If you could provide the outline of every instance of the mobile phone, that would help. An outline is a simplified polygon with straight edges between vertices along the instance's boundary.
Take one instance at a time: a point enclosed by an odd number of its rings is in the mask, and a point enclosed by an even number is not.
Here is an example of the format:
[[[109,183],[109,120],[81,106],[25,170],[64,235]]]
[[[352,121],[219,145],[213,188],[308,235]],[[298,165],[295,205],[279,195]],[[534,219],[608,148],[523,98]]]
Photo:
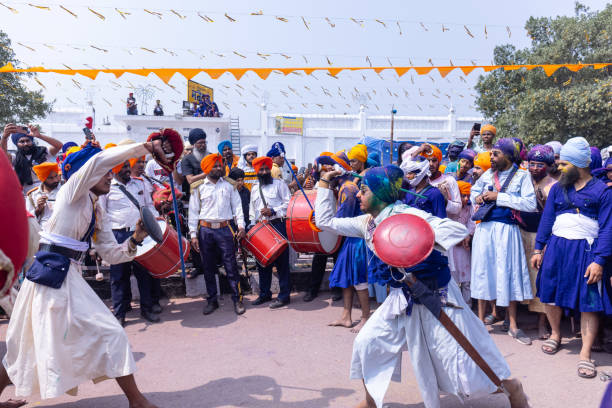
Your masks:
[[[29,134],[30,132],[29,128],[26,126],[21,126],[21,128],[25,134]]]
[[[481,123],[474,123],[474,124],[472,129],[476,131],[480,131],[481,127]]]
[[[87,140],[91,140],[93,139],[93,135],[92,130],[86,127],[82,129],[85,135],[86,139]]]

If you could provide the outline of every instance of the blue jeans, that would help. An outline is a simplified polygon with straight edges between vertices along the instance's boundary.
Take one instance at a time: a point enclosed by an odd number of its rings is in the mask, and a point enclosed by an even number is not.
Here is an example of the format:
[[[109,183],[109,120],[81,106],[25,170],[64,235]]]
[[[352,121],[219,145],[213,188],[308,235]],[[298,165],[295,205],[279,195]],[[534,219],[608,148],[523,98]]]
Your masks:
[[[152,296],[152,288],[154,279],[146,269],[135,261],[124,263],[111,265],[110,271],[111,293],[115,317],[124,318],[131,300],[131,294],[130,276],[133,272],[137,281],[140,294],[140,303],[141,311],[151,312],[153,303]],[[122,243],[128,239],[133,233],[129,231],[119,230],[112,230],[118,243]]]
[[[232,300],[236,302],[242,299],[236,255],[236,250],[234,242],[234,237],[229,227],[215,229],[204,227],[200,227],[198,237],[204,277],[208,296],[207,298],[208,302],[217,301],[217,288],[215,275],[218,271],[217,266],[217,260],[219,252],[232,292]]]
[[[290,297],[291,284],[290,279],[289,256],[289,251],[287,247],[276,260],[265,268],[258,264],[257,264],[259,275],[260,297],[271,297],[272,267],[276,266],[278,274],[280,290],[277,298],[282,301],[288,301]],[[283,237],[287,238],[285,223],[283,219],[276,219],[269,221]]]

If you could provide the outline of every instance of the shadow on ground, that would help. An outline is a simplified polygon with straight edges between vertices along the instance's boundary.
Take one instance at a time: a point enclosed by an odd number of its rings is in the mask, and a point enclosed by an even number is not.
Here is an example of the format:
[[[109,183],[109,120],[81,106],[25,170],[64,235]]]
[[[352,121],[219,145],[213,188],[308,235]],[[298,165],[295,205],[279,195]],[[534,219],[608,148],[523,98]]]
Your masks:
[[[247,376],[239,378],[222,378],[189,390],[165,393],[161,392],[145,394],[149,400],[161,408],[178,407],[204,407],[208,408],[225,407],[272,408],[320,408],[338,406],[333,404],[334,399],[348,396],[355,392],[351,389],[335,388],[316,389],[278,384],[273,378],[265,376]],[[65,403],[53,406],[59,408],[114,408],[127,406],[127,401],[123,395],[83,399],[70,403]],[[300,401],[282,401],[283,388],[290,388],[313,396]]]

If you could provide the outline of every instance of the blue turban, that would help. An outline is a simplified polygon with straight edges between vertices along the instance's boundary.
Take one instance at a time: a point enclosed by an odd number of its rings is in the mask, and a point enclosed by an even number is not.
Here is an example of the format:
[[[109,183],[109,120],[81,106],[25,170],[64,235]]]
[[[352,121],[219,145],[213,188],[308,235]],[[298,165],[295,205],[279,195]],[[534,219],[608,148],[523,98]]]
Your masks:
[[[62,153],[66,153],[66,152],[70,147],[79,146],[74,142],[66,142],[62,147],[61,151]]]
[[[589,147],[589,143],[582,137],[575,137],[570,139],[561,147],[560,160],[567,161],[579,168],[588,168],[591,161],[591,151]]]
[[[536,161],[545,163],[550,166],[554,164],[555,160],[555,153],[553,148],[549,145],[535,145],[529,152],[527,156],[527,161]]]
[[[383,167],[375,167],[368,170],[364,178],[364,182],[370,189],[377,198],[386,203],[393,203],[399,199],[401,190],[402,182],[405,173],[396,165],[387,165]]]
[[[475,151],[471,149],[465,149],[458,155],[458,159],[465,159],[469,161],[473,164],[474,160],[476,156],[477,155]]]
[[[199,140],[204,139],[205,141],[206,137],[206,133],[200,128],[195,128],[190,130],[188,138],[189,142],[192,146]]]
[[[515,163],[520,160],[520,156],[521,146],[517,141],[512,138],[500,138],[497,142],[493,147],[494,149],[498,149],[505,155],[509,158],[509,160]]]
[[[602,167],[602,157],[599,148],[591,146],[590,148],[591,152],[591,159],[590,168],[591,170],[598,169]]]
[[[33,136],[23,133],[15,133],[11,134],[11,139],[14,145],[17,146],[19,140],[24,137],[28,137],[29,139],[33,141]]]
[[[102,152],[101,148],[89,144],[82,149],[76,152],[70,154],[62,163],[62,173],[66,181],[76,172],[91,158],[98,153]]]
[[[228,140],[223,140],[225,141],[221,141],[218,145],[218,150],[219,154],[223,154],[223,149],[227,146],[229,146],[231,150],[233,148],[232,143]]]
[[[372,151],[372,152],[368,154],[367,160],[366,162],[367,168],[377,167],[381,165],[380,154],[376,151]]]
[[[276,157],[285,154],[285,149],[284,145],[280,142],[277,142],[273,144],[271,149],[267,152],[266,156],[271,157]]]

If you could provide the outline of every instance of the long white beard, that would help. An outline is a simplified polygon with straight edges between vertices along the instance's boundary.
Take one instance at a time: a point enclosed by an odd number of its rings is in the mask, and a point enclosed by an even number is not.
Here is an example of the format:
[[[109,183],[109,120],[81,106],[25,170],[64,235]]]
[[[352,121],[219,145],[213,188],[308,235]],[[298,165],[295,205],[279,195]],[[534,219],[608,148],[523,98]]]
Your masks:
[[[196,149],[193,149],[193,154],[195,158],[199,161],[200,161],[204,158],[204,154],[206,153],[202,153]]]

